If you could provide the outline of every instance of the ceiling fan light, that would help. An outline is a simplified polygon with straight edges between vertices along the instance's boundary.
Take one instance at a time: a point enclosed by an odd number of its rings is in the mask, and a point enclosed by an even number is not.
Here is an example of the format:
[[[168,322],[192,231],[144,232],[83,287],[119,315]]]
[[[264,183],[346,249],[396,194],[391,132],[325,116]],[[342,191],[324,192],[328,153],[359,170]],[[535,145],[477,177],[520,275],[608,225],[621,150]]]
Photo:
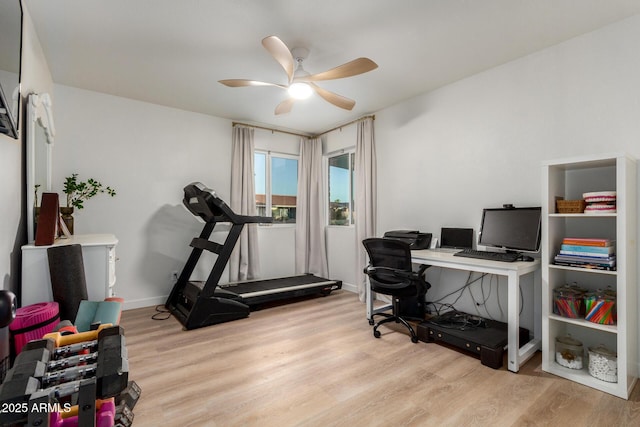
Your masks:
[[[307,83],[297,82],[290,85],[288,89],[290,96],[296,99],[306,99],[311,96],[313,90]]]

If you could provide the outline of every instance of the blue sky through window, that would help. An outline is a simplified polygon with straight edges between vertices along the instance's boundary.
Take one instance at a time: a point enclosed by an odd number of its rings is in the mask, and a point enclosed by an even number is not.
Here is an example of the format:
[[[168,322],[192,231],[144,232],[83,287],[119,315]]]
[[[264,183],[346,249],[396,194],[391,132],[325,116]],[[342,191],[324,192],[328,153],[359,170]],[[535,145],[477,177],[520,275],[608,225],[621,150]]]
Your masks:
[[[272,156],[272,194],[279,195],[286,195],[297,196],[297,160]],[[349,170],[341,167],[330,166],[330,200],[334,201],[338,199],[342,202],[348,202],[349,198]],[[255,153],[254,161],[255,175],[255,188],[256,194],[266,194],[266,159],[267,157],[265,153]]]
[[[330,201],[333,202],[339,200],[344,203],[349,201],[349,170],[338,167],[330,167],[329,193]]]
[[[255,185],[255,194],[266,194],[266,184],[265,180],[266,176],[266,155],[263,153],[254,153],[254,163]]]
[[[297,172],[298,164],[297,160],[293,159],[274,157],[272,156],[271,160],[272,166],[272,194],[277,195],[282,195],[297,196]]]
[[[297,196],[297,176],[298,160],[294,159],[271,156],[271,187],[273,195],[280,195]],[[264,153],[255,153],[254,157],[255,189],[256,194],[266,194],[266,161],[267,155]]]

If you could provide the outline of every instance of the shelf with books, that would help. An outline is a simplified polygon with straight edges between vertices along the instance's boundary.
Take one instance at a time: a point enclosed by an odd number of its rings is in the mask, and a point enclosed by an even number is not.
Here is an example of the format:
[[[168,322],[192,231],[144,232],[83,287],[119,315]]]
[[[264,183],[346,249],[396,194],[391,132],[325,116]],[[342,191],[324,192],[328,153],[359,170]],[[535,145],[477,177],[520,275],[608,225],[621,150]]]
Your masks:
[[[542,323],[543,370],[617,396],[627,400],[638,376],[638,330],[636,276],[636,186],[636,160],[622,154],[607,156],[594,156],[547,162],[543,163],[542,286]],[[614,382],[604,381],[595,374],[591,375],[586,367],[582,370],[568,369],[557,362],[556,339],[569,335],[583,343],[585,360],[591,349],[604,345],[614,356],[617,371]],[[599,192],[616,195],[615,212],[557,213],[556,201],[560,199],[572,200],[584,198],[584,193]],[[583,312],[576,316],[558,304],[558,290],[568,284],[578,286],[585,291]],[[596,308],[603,310],[615,306],[612,317],[599,317],[603,312],[593,313]],[[594,306],[594,295],[598,295],[604,305]],[[600,249],[591,248],[595,244],[601,244]]]
[[[589,269],[582,267],[575,267],[555,264],[551,264],[547,267],[550,269],[553,269],[569,271],[587,272],[595,274],[612,275],[616,276],[617,272],[616,270],[609,270]]]
[[[588,238],[564,237],[559,250],[554,257],[554,265],[559,265],[597,270],[616,271],[616,253],[614,245],[615,241],[605,238]]]

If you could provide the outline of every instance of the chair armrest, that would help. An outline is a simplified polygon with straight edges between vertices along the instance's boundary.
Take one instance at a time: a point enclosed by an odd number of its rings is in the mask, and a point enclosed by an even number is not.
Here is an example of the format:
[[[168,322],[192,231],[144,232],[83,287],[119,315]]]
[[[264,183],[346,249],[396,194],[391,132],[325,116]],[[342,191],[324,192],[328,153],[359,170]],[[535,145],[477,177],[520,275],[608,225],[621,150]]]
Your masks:
[[[396,277],[404,279],[414,280],[417,279],[416,273],[412,271],[408,271],[400,270],[388,267],[379,267],[367,266],[363,272],[368,275],[375,274],[379,272],[386,272],[392,274]]]
[[[376,267],[369,265],[364,269],[364,273],[366,274],[370,274],[382,271],[384,272],[397,273],[395,272],[411,273],[409,272],[404,272],[404,271],[393,268],[387,267],[381,267],[383,266]]]

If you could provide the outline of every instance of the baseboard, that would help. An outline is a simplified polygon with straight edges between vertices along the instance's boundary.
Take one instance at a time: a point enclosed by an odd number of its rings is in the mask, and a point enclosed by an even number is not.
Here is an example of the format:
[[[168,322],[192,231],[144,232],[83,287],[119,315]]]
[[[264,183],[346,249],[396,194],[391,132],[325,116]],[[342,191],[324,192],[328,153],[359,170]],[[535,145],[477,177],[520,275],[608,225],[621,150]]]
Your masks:
[[[358,290],[356,285],[351,284],[343,282],[342,285],[342,289],[353,293],[358,293]]]
[[[160,305],[164,305],[168,298],[168,294],[167,296],[160,296],[149,298],[140,299],[134,300],[125,300],[123,310],[130,310],[134,309],[147,307]]]

